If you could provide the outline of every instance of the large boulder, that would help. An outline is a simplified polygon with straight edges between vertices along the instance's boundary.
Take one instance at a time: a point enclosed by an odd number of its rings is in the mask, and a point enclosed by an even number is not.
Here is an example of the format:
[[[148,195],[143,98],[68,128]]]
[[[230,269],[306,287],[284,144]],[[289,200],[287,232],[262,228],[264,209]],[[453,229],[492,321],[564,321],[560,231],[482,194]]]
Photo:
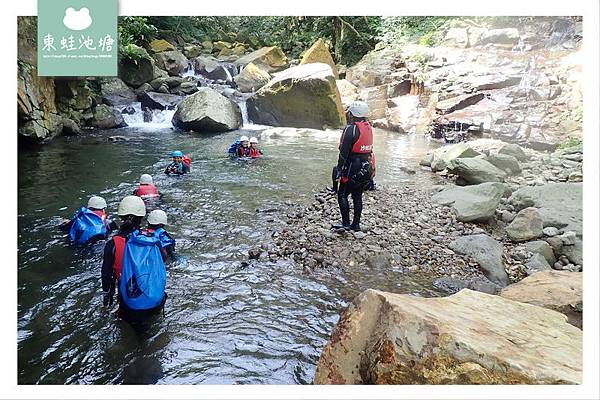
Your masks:
[[[123,118],[122,114],[118,111],[107,105],[101,104],[96,107],[93,111],[93,117],[91,121],[92,127],[100,129],[107,129],[118,128],[127,126]]]
[[[247,103],[249,118],[255,123],[277,126],[290,126],[320,129],[326,127],[338,128],[344,125],[345,117],[335,79],[331,69],[327,64],[316,63],[293,67],[274,75],[273,79],[259,90]]]
[[[304,54],[300,62],[300,65],[308,64],[313,63],[324,63],[329,65],[332,69],[334,75],[337,80],[339,77],[339,75],[337,67],[332,57],[328,47],[323,39],[319,38]]]
[[[351,103],[358,99],[358,88],[349,81],[345,79],[341,80],[336,80],[336,84],[341,97],[342,104],[345,109],[351,105]]]
[[[114,77],[104,77],[99,80],[100,86],[100,92],[102,96],[102,101],[106,104],[113,106],[128,104],[136,101],[136,95],[132,89],[123,82],[120,78]]]
[[[163,39],[153,39],[149,44],[150,48],[154,53],[158,53],[166,51],[171,51],[176,50],[175,46]]]
[[[528,277],[517,283],[508,286],[501,291],[500,296],[516,301],[530,304],[554,310],[566,315],[570,324],[582,329],[582,273],[574,272],[549,270],[540,272]]]
[[[512,222],[507,226],[506,231],[510,239],[514,241],[525,241],[541,237],[543,234],[543,223],[542,216],[535,207],[528,207],[518,212],[518,213]]]
[[[198,73],[209,79],[214,80],[221,80],[228,81],[232,79],[230,72],[217,60],[212,57],[199,56],[193,60],[196,73]]]
[[[262,69],[258,67],[253,63],[248,63],[243,69],[240,74],[234,77],[234,80],[238,87],[241,92],[254,92],[258,90],[270,81],[271,77],[269,73]]]
[[[519,145],[515,144],[505,144],[498,150],[498,154],[501,155],[507,155],[515,157],[518,161],[527,161],[529,158],[527,154],[525,152]]]
[[[140,100],[142,108],[159,109],[157,110],[174,109],[183,99],[183,97],[176,95],[153,92],[146,92],[140,96]]]
[[[346,77],[351,83],[361,88],[382,85],[389,79],[393,71],[403,64],[404,62],[398,52],[390,48],[386,48],[368,52],[361,60],[361,61],[347,70]]]
[[[134,87],[138,87],[154,79],[154,68],[155,64],[153,59],[149,55],[146,50],[136,45],[132,44],[128,45],[129,53],[134,55],[131,57],[123,57],[120,59],[119,70],[119,76],[126,84]]]
[[[515,28],[506,28],[502,29],[495,29],[489,30],[482,34],[478,41],[477,41],[476,45],[484,45],[489,43],[493,44],[508,45],[516,45],[519,41],[520,36],[518,30]]]
[[[436,150],[432,154],[432,159],[430,165],[434,172],[446,169],[453,160],[460,158],[472,158],[481,154],[474,150],[466,143],[462,142],[450,146],[446,146]]]
[[[213,89],[205,87],[201,87],[197,92],[191,95],[178,105],[177,110],[173,117],[172,122],[174,126],[187,130],[192,130],[198,132],[223,132],[238,129],[242,123],[242,119],[241,112],[238,105]]]
[[[565,231],[575,231],[580,237],[582,234],[582,183],[551,183],[544,185],[523,187],[514,192],[508,200],[509,203],[519,210],[529,207],[536,207],[541,215],[543,220],[544,227],[549,227],[564,228]]]
[[[468,47],[469,43],[469,38],[468,33],[466,28],[453,27],[449,29],[444,38],[442,42],[443,45],[453,47],[464,48]]]
[[[418,95],[404,95],[389,99],[388,100],[388,107],[386,111],[386,117],[390,130],[403,133],[416,133],[418,120],[420,113],[420,101]]]
[[[487,182],[503,182],[506,177],[506,173],[485,160],[480,158],[457,158],[452,160],[447,167],[448,171],[460,177],[469,184],[477,184]]]
[[[372,120],[384,118],[386,116],[387,104],[387,85],[381,85],[377,86],[360,89],[358,98],[363,101],[367,103],[369,107],[369,118]]]
[[[235,63],[242,66],[252,63],[270,73],[273,73],[287,68],[288,64],[288,60],[286,56],[280,48],[276,46],[269,47],[264,47],[239,58]]]
[[[560,384],[580,384],[582,379],[582,331],[567,323],[567,318],[558,312],[544,308],[466,289],[445,298],[427,298],[382,292],[370,289],[358,295],[343,313],[320,357],[314,377],[314,384]]]
[[[448,186],[436,194],[431,198],[439,204],[452,206],[455,210],[457,214],[457,219],[462,222],[482,221],[486,221],[493,217],[503,195],[505,189],[503,184],[499,183],[482,183],[482,184],[463,187],[459,186]]]
[[[158,67],[168,72],[172,76],[176,76],[180,74],[187,68],[188,64],[188,60],[180,51],[176,50],[169,51],[165,51],[155,54],[154,58]]]
[[[516,175],[521,173],[521,167],[518,161],[514,156],[503,154],[492,154],[484,158],[488,162],[507,173],[509,175]]]
[[[486,234],[478,234],[472,235],[462,236],[450,243],[448,247],[457,253],[466,255],[472,258],[478,263],[484,274],[489,280],[503,287],[509,284],[509,280],[503,264],[503,253],[504,249],[502,244]]]

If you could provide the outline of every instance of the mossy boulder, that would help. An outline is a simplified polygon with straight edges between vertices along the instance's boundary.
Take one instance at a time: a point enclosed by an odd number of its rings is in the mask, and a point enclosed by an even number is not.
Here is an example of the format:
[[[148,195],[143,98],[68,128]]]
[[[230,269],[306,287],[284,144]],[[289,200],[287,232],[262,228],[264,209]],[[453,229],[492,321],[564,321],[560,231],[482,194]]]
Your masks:
[[[93,116],[91,124],[94,128],[105,129],[109,129],[123,127],[127,126],[120,112],[107,105],[101,104],[96,107],[93,111]]]
[[[119,67],[119,78],[123,80],[128,86],[138,87],[154,79],[154,59],[150,56],[146,50],[133,44],[128,46],[128,52],[129,56],[125,57],[121,57]]]
[[[166,40],[162,39],[155,39],[150,42],[149,45],[152,52],[157,53],[168,51],[176,50],[175,46],[174,46]]]
[[[254,63],[258,67],[263,69],[270,73],[272,73],[283,70],[289,65],[287,57],[279,47],[275,46],[264,47],[241,57],[236,62],[236,64],[244,66],[250,63]]]
[[[288,126],[321,129],[325,127],[336,128],[344,125],[345,119],[339,92],[336,85],[336,81],[330,66],[322,63],[313,63],[293,67],[274,75],[273,79],[253,96],[247,102],[249,117],[253,122],[263,124],[275,126]]]
[[[186,68],[188,64],[188,60],[180,51],[176,50],[166,51],[158,53],[153,56],[156,61],[156,65],[161,69],[167,71],[170,76],[176,76],[183,72]]]
[[[320,38],[307,50],[300,61],[300,65],[308,64],[313,63],[324,63],[329,65],[332,69],[334,75],[337,80],[339,77],[339,75],[337,67],[332,57],[328,47],[324,40]]]
[[[234,80],[238,86],[238,89],[242,92],[253,92],[258,90],[270,81],[271,75],[267,72],[257,67],[254,63],[249,63],[251,64],[246,65],[240,74],[235,77]]]

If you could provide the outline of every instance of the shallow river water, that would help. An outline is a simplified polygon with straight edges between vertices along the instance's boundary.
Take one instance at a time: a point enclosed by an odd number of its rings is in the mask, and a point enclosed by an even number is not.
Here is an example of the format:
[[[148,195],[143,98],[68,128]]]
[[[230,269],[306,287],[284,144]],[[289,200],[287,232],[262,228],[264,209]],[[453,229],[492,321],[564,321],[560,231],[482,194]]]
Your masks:
[[[331,167],[336,163],[339,132],[304,135],[262,135],[261,144],[266,156],[252,163],[230,161],[225,155],[228,145],[243,132],[237,131],[219,135],[189,135],[159,124],[140,124],[123,129],[58,139],[38,149],[19,151],[18,234],[18,378],[19,384],[110,383],[209,384],[310,384],[318,358],[344,306],[365,288],[436,296],[427,277],[408,276],[393,270],[372,270],[365,266],[356,269],[318,270],[309,276],[289,262],[243,262],[248,249],[270,234],[277,213],[256,213],[256,209],[285,209],[289,202],[311,203],[314,192],[330,184]],[[106,198],[110,213],[115,216],[119,200],[132,192],[141,173],[151,173],[164,196],[158,206],[169,214],[169,231],[177,240],[178,259],[168,267],[166,314],[158,318],[143,332],[133,330],[127,323],[115,319],[114,311],[101,308],[100,268],[103,242],[90,247],[74,248],[57,228],[62,217],[68,217],[94,193]],[[432,146],[422,135],[404,136],[375,131],[379,186],[412,185],[431,185],[431,175],[418,170],[418,160]],[[167,177],[162,172],[175,148],[193,156],[193,173],[183,177]],[[131,140],[113,143],[106,139],[111,135],[123,135]],[[260,136],[260,129],[242,133]],[[405,167],[417,170],[417,174],[407,174]]]

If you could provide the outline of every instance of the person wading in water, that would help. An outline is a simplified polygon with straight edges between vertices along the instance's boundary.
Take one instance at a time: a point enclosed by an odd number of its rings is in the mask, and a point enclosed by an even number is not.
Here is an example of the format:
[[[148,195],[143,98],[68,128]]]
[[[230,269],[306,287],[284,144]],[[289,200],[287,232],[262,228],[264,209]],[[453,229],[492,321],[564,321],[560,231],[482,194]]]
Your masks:
[[[340,139],[338,164],[337,165],[336,177],[339,182],[337,194],[342,220],[342,225],[334,225],[333,229],[340,231],[349,230],[360,231],[360,221],[363,207],[362,200],[362,194],[369,184],[373,176],[372,152],[373,148],[373,134],[371,125],[367,120],[369,109],[367,103],[356,101],[351,104],[346,113],[346,117],[348,124],[345,128]],[[348,199],[348,195],[352,196],[354,212],[352,224],[350,222],[350,209]]]

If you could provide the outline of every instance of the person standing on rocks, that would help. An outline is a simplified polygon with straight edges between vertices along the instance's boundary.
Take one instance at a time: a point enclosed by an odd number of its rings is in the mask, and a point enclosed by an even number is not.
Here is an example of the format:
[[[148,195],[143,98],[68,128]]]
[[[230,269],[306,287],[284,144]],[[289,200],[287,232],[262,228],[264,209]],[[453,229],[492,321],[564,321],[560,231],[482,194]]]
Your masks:
[[[359,101],[355,101],[349,107],[346,114],[348,124],[345,128],[340,139],[338,163],[337,168],[337,179],[339,183],[337,194],[343,224],[333,226],[337,231],[347,230],[360,231],[360,220],[362,212],[362,193],[368,186],[373,176],[372,152],[373,148],[373,134],[371,125],[367,120],[369,109],[366,103]],[[350,222],[350,209],[348,199],[348,195],[352,196],[354,212],[352,224]]]

